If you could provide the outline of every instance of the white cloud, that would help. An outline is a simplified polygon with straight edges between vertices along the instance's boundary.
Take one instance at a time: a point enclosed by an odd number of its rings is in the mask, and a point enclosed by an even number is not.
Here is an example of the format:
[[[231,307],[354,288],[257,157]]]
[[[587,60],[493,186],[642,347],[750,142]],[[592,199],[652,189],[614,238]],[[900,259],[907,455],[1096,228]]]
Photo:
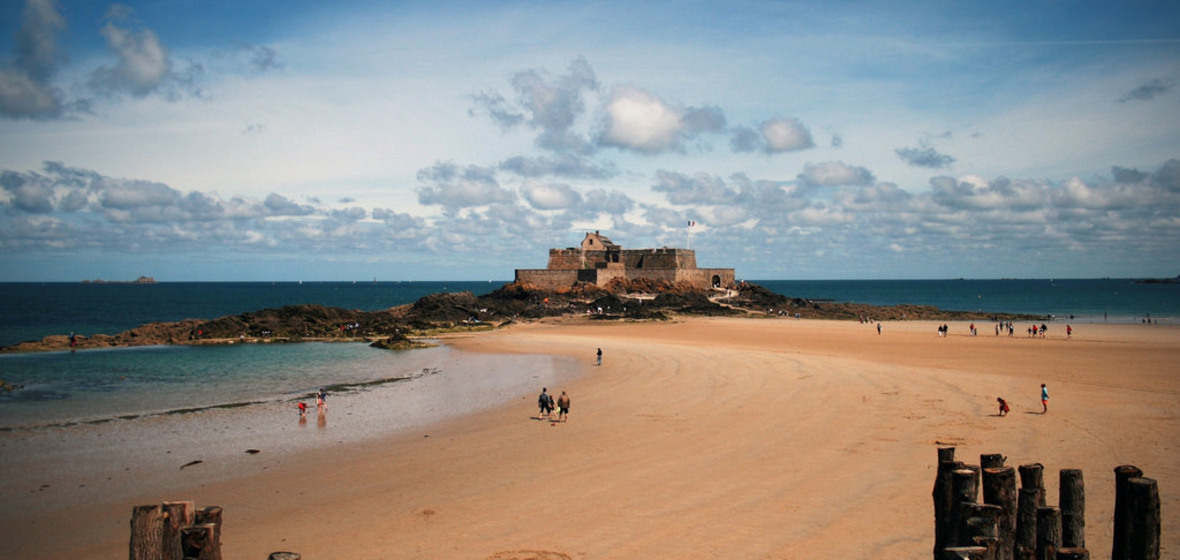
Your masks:
[[[685,127],[681,113],[650,93],[631,86],[620,86],[614,90],[605,109],[604,128],[599,142],[604,145],[650,153],[656,153],[676,148],[679,137]]]
[[[838,161],[836,162],[806,163],[803,173],[799,175],[799,179],[808,184],[816,186],[840,186],[845,185],[854,186],[867,185],[874,181],[873,174],[863,167],[855,167]]]
[[[565,209],[581,203],[581,195],[568,185],[559,183],[548,183],[533,181],[526,181],[520,188],[522,196],[531,206],[539,210],[556,210]]]
[[[16,35],[16,57],[10,64],[0,68],[0,115],[15,118],[56,118],[62,111],[62,92],[50,83],[64,57],[57,41],[57,36],[67,25],[52,0],[28,0],[22,13],[22,24]]]
[[[814,146],[809,129],[800,121],[794,118],[775,118],[764,122],[761,127],[762,136],[765,142],[765,151],[769,153],[777,153],[803,150]]]
[[[127,92],[140,97],[150,94],[166,83],[172,73],[172,64],[167,51],[155,33],[150,29],[133,29],[119,26],[134,17],[128,10],[112,10],[108,16],[110,20],[102,27],[101,32],[118,61],[113,67],[104,66],[97,69],[92,76],[92,83],[98,90],[108,92]]]

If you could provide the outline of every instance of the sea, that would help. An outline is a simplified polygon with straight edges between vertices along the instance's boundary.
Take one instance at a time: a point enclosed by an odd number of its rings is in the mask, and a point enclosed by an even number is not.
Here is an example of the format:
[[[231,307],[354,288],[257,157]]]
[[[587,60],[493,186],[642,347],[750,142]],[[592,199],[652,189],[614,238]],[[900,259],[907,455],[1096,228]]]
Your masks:
[[[532,385],[562,378],[559,371],[571,369],[548,356],[497,358],[470,356],[446,347],[407,351],[376,350],[362,343],[304,343],[271,345],[167,346],[0,355],[0,380],[13,390],[0,390],[0,430],[29,429],[288,402],[306,399],[321,387],[343,394],[389,383],[409,383],[438,374],[449,376],[449,383],[487,388],[484,394],[464,397],[489,402],[533,389]],[[492,292],[507,282],[372,282],[163,282],[152,284],[94,283],[0,283],[0,347],[52,335],[115,334],[147,323],[214,318],[288,305],[312,304],[372,311],[413,302],[426,295],[444,292],[471,292],[477,296]],[[916,304],[961,311],[1033,314],[1051,321],[1174,324],[1180,319],[1180,283],[1144,282],[1128,279],[1033,279],[987,280],[956,279],[952,280],[749,280],[783,296],[814,300],[879,305]]]

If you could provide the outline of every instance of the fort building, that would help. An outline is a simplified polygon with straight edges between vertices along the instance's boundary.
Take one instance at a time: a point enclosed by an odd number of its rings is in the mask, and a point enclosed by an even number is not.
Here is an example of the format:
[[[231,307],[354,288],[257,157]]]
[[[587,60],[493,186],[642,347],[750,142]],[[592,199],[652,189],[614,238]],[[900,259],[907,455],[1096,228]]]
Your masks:
[[[684,283],[703,289],[728,287],[734,284],[735,273],[733,268],[698,268],[694,250],[675,248],[625,249],[597,231],[586,234],[579,248],[550,249],[547,269],[516,269],[515,282],[530,284],[542,289],[561,290],[582,282],[604,287],[616,278],[631,280],[640,279]]]

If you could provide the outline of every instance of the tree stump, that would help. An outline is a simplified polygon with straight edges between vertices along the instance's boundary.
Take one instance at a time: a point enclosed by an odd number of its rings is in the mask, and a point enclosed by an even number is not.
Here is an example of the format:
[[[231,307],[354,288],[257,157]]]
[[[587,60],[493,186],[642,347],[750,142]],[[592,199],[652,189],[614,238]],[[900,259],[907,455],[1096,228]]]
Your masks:
[[[1085,548],[1085,521],[1084,516],[1085,500],[1083,474],[1080,469],[1061,469],[1060,474],[1060,487],[1059,504],[1061,511],[1062,535],[1062,546],[1066,548]]]

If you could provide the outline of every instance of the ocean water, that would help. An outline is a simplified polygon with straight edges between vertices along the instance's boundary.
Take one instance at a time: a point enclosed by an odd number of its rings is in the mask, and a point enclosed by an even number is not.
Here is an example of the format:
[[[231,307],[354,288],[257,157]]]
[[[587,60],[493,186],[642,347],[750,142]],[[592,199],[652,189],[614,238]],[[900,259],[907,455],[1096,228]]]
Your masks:
[[[1021,279],[981,280],[959,279],[955,280],[846,280],[824,281],[758,280],[751,281],[777,293],[805,299],[886,305],[909,304],[929,305],[946,310],[994,313],[1014,313],[1038,315],[1063,320],[1073,317],[1074,321],[1135,323],[1150,318],[1160,323],[1175,324],[1180,318],[1180,283],[1145,283],[1130,279]]]
[[[550,357],[474,358],[448,348],[396,352],[377,350],[360,343],[307,343],[303,344],[153,347],[0,356],[0,380],[24,387],[15,391],[0,391],[0,429],[111,421],[120,418],[292,402],[325,385],[343,394],[375,385],[413,384],[441,373],[454,383],[486,386],[485,397],[502,398],[558,374]],[[502,282],[315,282],[307,283],[162,283],[158,284],[0,283],[0,346],[56,334],[114,334],[149,322],[218,317],[293,304],[314,304],[375,311],[412,302],[428,294],[449,291],[470,291],[480,296],[502,286]],[[1125,279],[1040,280],[791,281],[787,280],[751,280],[775,292],[791,297],[882,305],[923,304],[950,310],[1027,313],[1080,322],[1154,322],[1167,325],[1180,321],[1180,284],[1147,284]]]

